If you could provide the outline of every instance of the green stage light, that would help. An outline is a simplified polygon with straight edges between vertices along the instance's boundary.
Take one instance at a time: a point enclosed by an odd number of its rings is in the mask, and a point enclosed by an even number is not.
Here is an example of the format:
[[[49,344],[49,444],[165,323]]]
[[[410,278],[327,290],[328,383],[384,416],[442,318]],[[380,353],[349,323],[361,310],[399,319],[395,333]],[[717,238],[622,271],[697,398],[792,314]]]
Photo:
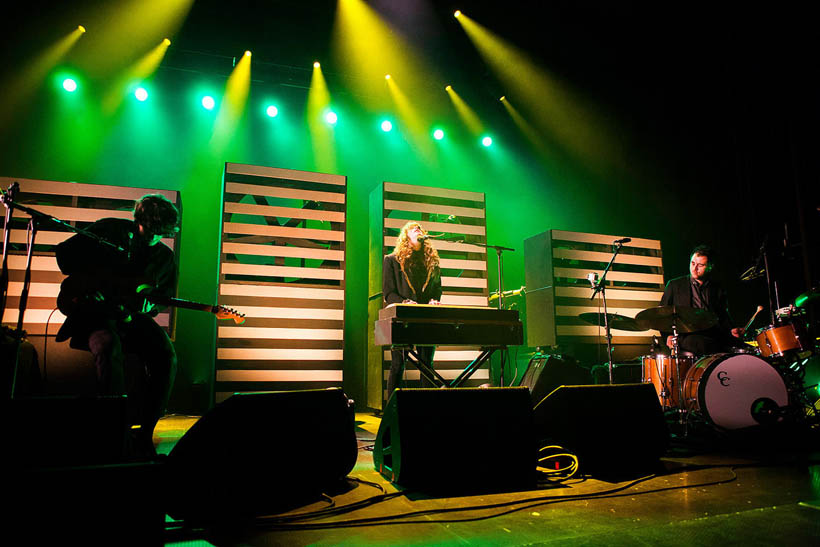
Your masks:
[[[75,92],[78,87],[77,83],[74,79],[70,78],[64,78],[62,85],[63,89],[68,92]]]
[[[215,100],[210,96],[204,96],[201,101],[202,106],[207,110],[212,110],[215,106]]]
[[[482,145],[485,147],[489,147],[492,145],[493,141],[491,137],[489,136],[484,136],[481,141]]]
[[[277,107],[273,105],[269,105],[266,109],[266,114],[270,117],[272,118],[277,116],[278,114],[278,109]]]
[[[382,131],[386,132],[390,132],[393,128],[393,123],[389,120],[383,120],[381,123],[381,127]]]
[[[328,111],[325,116],[325,119],[327,123],[331,125],[335,125],[338,121],[338,117],[336,113],[332,111]]]
[[[444,137],[444,131],[441,129],[435,129],[433,133],[433,137],[437,140],[442,140]]]
[[[142,87],[140,87],[135,90],[134,96],[135,94],[136,99],[142,102],[146,101],[148,97],[148,93],[146,89]]]

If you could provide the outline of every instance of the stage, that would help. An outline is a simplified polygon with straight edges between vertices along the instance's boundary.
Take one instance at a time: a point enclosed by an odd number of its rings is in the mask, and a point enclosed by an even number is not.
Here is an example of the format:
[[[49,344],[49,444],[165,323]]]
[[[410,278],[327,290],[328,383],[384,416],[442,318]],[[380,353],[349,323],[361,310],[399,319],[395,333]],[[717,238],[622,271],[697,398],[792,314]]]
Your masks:
[[[454,497],[429,497],[399,490],[374,470],[372,448],[381,419],[369,413],[356,413],[356,434],[359,447],[357,463],[349,477],[348,491],[254,522],[207,529],[189,529],[170,519],[166,521],[166,545],[247,545],[624,545],[715,545],[814,544],[820,537],[820,444],[776,434],[777,447],[771,438],[674,440],[657,469],[619,478],[574,477],[566,481],[545,481],[538,490]],[[186,429],[196,421],[196,417],[166,416],[160,423],[153,436],[159,452],[166,454]],[[309,516],[313,513],[327,512],[332,507],[338,514]],[[299,447],[286,445],[284,449],[298,453]]]

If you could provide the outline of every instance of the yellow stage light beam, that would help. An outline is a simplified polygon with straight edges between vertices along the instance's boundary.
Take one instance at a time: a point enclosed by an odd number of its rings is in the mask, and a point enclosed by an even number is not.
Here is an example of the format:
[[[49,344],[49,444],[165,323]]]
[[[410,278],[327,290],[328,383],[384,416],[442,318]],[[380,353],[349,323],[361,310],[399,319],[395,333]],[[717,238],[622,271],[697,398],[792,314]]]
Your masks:
[[[524,52],[497,36],[462,12],[457,20],[482,56],[508,88],[514,93],[533,116],[533,121],[556,137],[557,141],[571,153],[584,161],[600,164],[619,161],[616,149],[617,139],[610,135],[610,131],[597,115],[593,106],[573,94],[569,88],[546,70],[539,66]]]
[[[525,137],[536,150],[543,155],[552,155],[549,150],[543,138],[533,127],[518,111],[505,96],[499,99],[515,124]]]
[[[77,64],[93,76],[110,77],[128,66],[165,37],[172,37],[180,28],[189,12],[194,0],[117,0],[110,2],[105,2],[89,7],[86,15],[90,32],[81,51],[77,51]]]
[[[331,96],[319,62],[314,63],[310,87],[308,93],[306,112],[308,127],[311,137],[311,142],[314,158],[314,164],[317,170],[329,173],[337,172],[334,131],[333,126],[328,124],[325,118],[331,102]]]
[[[397,79],[391,75],[391,78],[385,80],[394,105],[403,123],[402,125],[408,129],[410,141],[423,157],[429,160],[431,159],[433,150],[429,135],[429,123],[424,120],[418,112],[418,110],[403,91],[397,82]]]
[[[212,144],[217,151],[221,151],[235,133],[241,119],[245,111],[250,88],[251,74],[251,56],[246,54],[241,56],[235,65],[226,83],[225,90],[215,122]]]
[[[130,87],[137,84],[151,76],[157,70],[163,59],[170,45],[170,41],[166,38],[139,59],[118,78],[110,87],[103,101],[103,105],[106,112],[111,113],[120,105]]]
[[[4,98],[0,103],[0,121],[2,126],[13,115],[21,111],[26,101],[30,98],[45,79],[50,71],[67,55],[86,31],[84,27],[78,26],[69,33],[41,52],[25,66],[17,76],[6,83],[6,88],[4,92]]]
[[[408,95],[428,102],[423,106],[426,110],[445,107],[445,103],[438,94],[430,93],[430,82],[442,81],[435,69],[424,61],[411,45],[396,30],[392,28],[370,7],[362,0],[338,0],[333,34],[333,50],[337,65],[351,77],[349,85],[354,92],[368,99],[368,106],[373,110],[382,110],[389,105],[389,100],[381,83],[387,73],[402,82],[403,91]]]
[[[473,135],[480,135],[483,131],[483,125],[475,112],[459,95],[452,87],[450,84],[445,88],[459,116]]]

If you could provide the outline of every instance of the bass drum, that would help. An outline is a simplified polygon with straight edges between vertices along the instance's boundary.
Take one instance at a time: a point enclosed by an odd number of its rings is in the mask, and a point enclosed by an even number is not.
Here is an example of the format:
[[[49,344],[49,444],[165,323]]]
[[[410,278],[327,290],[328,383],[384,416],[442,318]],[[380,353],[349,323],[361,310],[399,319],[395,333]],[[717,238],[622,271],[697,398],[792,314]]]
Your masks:
[[[684,397],[685,405],[688,410],[698,412],[714,425],[722,429],[733,430],[758,425],[763,421],[755,418],[755,412],[788,406],[789,398],[786,385],[780,373],[766,361],[754,355],[724,353],[703,357],[689,370],[684,383]],[[759,415],[764,421],[766,416]]]

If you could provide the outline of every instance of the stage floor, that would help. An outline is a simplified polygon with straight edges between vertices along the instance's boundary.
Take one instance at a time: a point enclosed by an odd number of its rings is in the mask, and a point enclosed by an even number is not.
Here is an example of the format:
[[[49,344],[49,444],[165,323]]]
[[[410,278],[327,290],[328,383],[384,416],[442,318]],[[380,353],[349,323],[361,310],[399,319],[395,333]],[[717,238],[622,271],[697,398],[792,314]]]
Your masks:
[[[267,519],[260,523],[213,530],[173,530],[175,524],[169,519],[166,545],[357,545],[727,545],[818,544],[820,540],[820,451],[815,439],[745,439],[741,442],[674,441],[655,476],[635,475],[618,479],[574,478],[533,491],[444,498],[420,497],[397,493],[397,489],[374,470],[371,447],[381,420],[371,413],[357,413],[358,462],[349,476],[379,484],[388,495],[380,501],[337,515],[290,521]],[[154,437],[159,453],[167,453],[179,437],[196,421],[196,417],[167,416],[158,425]],[[336,509],[384,495],[376,486],[352,482],[348,491],[331,498]],[[330,498],[284,514],[291,515],[328,509]]]

